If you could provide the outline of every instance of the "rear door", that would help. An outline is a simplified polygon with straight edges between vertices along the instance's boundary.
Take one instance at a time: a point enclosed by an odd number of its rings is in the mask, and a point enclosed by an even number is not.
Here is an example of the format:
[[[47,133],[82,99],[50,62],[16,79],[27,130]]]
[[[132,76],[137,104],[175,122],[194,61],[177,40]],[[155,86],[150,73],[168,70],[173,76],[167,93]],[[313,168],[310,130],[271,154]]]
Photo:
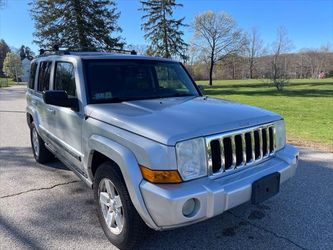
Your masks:
[[[27,91],[26,95],[27,103],[27,111],[31,113],[29,114],[35,114],[36,110],[36,98],[35,93],[36,93],[35,89],[36,83],[35,85],[36,80],[36,76],[38,63],[36,61],[32,63],[30,67],[30,73],[29,78]]]
[[[52,61],[41,61],[39,64],[37,81],[37,85],[35,95],[35,97],[33,101],[37,111],[38,117],[39,128],[39,132],[45,139],[45,137],[49,137],[49,135],[53,133],[50,126],[53,122],[54,120],[53,116],[52,109],[50,109],[49,105],[46,105],[43,100],[43,91],[46,91],[50,89],[51,72],[52,66]]]

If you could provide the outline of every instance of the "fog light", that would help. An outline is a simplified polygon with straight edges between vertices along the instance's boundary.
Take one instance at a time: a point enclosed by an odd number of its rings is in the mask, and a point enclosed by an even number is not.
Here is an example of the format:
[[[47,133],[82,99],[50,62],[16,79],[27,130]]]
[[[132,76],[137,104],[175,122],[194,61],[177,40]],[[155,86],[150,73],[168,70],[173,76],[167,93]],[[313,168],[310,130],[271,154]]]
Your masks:
[[[199,201],[196,199],[193,198],[188,200],[184,203],[182,210],[183,215],[186,217],[191,217],[195,215],[195,214],[198,210],[199,205]]]

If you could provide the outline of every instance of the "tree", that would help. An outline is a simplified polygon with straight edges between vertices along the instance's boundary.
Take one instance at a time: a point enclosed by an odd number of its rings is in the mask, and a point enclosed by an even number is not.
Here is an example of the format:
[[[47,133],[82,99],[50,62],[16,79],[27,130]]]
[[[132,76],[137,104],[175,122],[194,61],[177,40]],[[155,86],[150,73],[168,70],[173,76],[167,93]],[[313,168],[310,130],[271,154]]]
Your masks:
[[[3,69],[3,63],[8,52],[12,52],[11,51],[9,47],[6,42],[2,39],[0,41],[0,76],[4,76],[4,73],[2,69]]]
[[[247,51],[248,62],[249,68],[249,78],[252,79],[254,78],[254,74],[256,70],[256,66],[258,61],[258,59],[263,53],[263,42],[261,38],[259,33],[256,28],[252,28],[251,33],[247,34],[247,42],[248,42],[246,51]]]
[[[142,18],[143,22],[141,27],[145,34],[145,39],[151,41],[147,49],[147,54],[161,57],[170,58],[173,56],[178,56],[182,59],[186,59],[186,54],[187,45],[182,38],[184,34],[181,30],[181,28],[187,26],[183,23],[185,18],[177,19],[173,18],[173,12],[175,7],[182,7],[182,5],[176,3],[176,0],[141,0],[142,6],[141,10],[145,13]]]
[[[33,58],[34,54],[29,47],[22,45],[19,50],[18,53],[21,59],[21,61],[25,59],[26,58],[30,60]]]
[[[208,11],[195,17],[193,25],[194,29],[194,37],[196,41],[195,43],[197,47],[203,51],[209,59],[209,63],[210,67],[209,72],[209,85],[212,85],[213,72],[215,64],[219,61],[231,54],[236,53],[243,49],[246,44],[246,40],[241,30],[237,28],[236,22],[234,20],[230,15],[224,12],[218,13],[210,11]]]
[[[5,74],[7,76],[12,78],[18,82],[20,77],[23,75],[23,70],[21,61],[19,55],[9,52],[6,56],[3,65],[3,71]]]
[[[124,44],[121,37],[112,35],[123,30],[116,23],[121,13],[117,12],[115,0],[101,0],[97,1],[89,0],[85,1],[75,0],[52,0],[44,1],[34,0],[30,3],[32,16],[35,21],[35,25],[36,31],[34,35],[37,39],[35,42],[42,47],[52,47],[56,45],[70,49],[75,50],[79,49],[84,50],[92,50],[103,49],[122,48]]]
[[[147,46],[143,44],[130,44],[124,47],[126,48],[124,49],[129,50],[134,50],[136,51],[138,55],[147,55]]]
[[[19,50],[18,53],[20,57],[21,61],[22,60],[26,58],[25,51],[25,47],[26,46],[22,45]]]
[[[270,81],[277,89],[277,90],[282,91],[284,86],[288,83],[289,79],[287,67],[288,61],[287,63],[287,58],[285,54],[286,53],[290,50],[291,46],[291,42],[288,37],[286,29],[282,27],[281,27],[277,29],[277,34],[276,41],[273,43],[272,48],[272,54],[273,54],[271,62],[271,66]]]

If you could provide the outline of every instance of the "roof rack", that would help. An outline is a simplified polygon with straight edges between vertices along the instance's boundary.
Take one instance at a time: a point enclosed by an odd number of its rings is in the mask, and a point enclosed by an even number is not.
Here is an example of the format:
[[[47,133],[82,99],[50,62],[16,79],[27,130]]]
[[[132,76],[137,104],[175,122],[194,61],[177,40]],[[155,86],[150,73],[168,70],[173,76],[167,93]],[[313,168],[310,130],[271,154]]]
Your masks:
[[[137,52],[134,50],[116,49],[110,49],[108,50],[100,48],[102,49],[91,48],[79,49],[67,50],[69,49],[64,50],[60,50],[58,45],[54,45],[52,49],[40,49],[39,52],[40,53],[39,56],[56,55],[70,55],[72,51],[73,52],[111,52],[124,53],[124,54],[128,53],[132,55],[137,55]]]

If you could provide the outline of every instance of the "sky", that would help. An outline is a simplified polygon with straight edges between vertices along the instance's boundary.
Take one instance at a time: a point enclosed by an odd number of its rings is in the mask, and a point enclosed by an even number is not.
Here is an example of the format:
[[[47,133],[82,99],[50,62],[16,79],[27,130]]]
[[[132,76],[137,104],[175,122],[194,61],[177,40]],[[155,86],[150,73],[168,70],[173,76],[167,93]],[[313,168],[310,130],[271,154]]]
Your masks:
[[[277,27],[283,26],[287,29],[289,37],[293,44],[293,51],[297,51],[303,48],[318,48],[329,43],[333,48],[333,0],[258,0],[254,1],[248,0],[178,0],[177,2],[183,4],[183,7],[177,8],[174,13],[177,18],[185,17],[185,24],[191,24],[195,16],[208,10],[212,10],[217,12],[224,11],[233,16],[240,28],[246,31],[248,31],[254,27],[260,32],[261,37],[266,45],[270,44],[274,41]],[[22,45],[28,46],[36,52],[39,49],[33,42],[34,23],[30,15],[28,1],[26,0],[0,0],[0,2],[6,1],[4,5],[0,5],[0,39],[4,39],[10,46],[18,48]],[[124,38],[127,44],[147,44],[144,38],[144,34],[141,30],[141,18],[142,12],[138,10],[141,6],[139,0],[116,0],[118,9],[121,13],[120,18],[118,22],[123,31],[120,35]],[[191,40],[193,33],[190,27],[184,29],[184,39],[189,42]]]

